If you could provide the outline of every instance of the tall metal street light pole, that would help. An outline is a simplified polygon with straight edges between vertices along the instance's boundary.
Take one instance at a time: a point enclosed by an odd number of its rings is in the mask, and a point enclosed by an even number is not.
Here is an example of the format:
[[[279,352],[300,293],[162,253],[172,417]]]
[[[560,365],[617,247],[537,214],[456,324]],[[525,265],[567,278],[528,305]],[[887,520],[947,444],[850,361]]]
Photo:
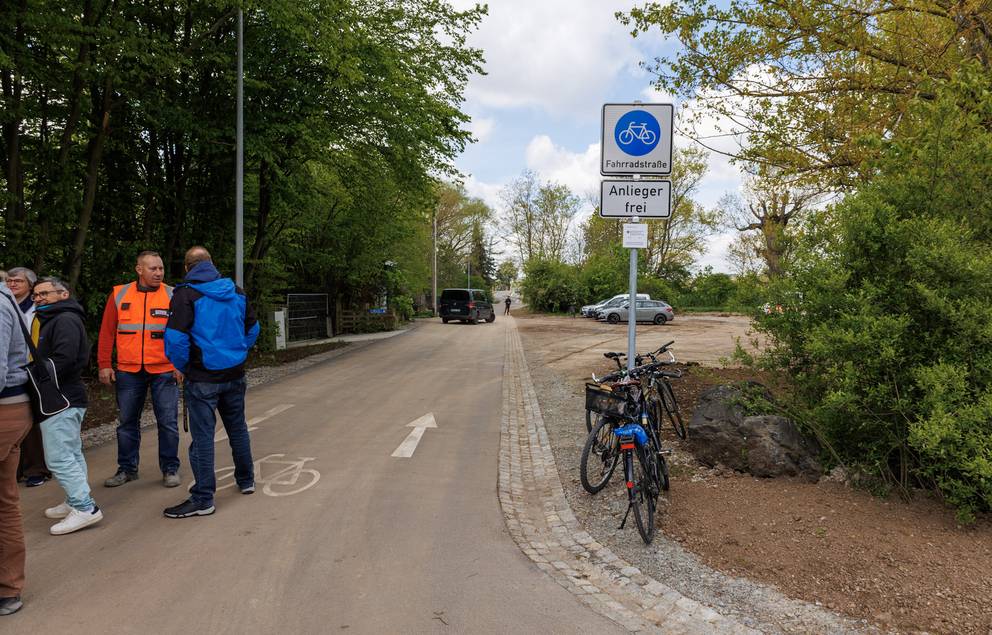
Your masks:
[[[432,213],[433,229],[433,258],[432,273],[433,283],[432,292],[433,314],[435,318],[438,314],[437,293],[437,212],[436,205]]]
[[[243,113],[243,11],[239,9],[237,27],[237,88],[236,159],[236,284],[243,288],[244,284],[244,219],[243,200],[244,180]]]

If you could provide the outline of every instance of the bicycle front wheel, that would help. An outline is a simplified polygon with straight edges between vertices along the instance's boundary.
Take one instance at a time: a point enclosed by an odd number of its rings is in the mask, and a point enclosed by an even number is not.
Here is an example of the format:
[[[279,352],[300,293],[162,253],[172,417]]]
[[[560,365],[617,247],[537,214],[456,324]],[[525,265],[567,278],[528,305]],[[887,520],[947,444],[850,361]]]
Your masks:
[[[630,490],[631,502],[638,531],[646,545],[650,544],[656,532],[655,521],[655,513],[657,504],[658,486],[655,476],[656,466],[653,455],[649,449],[639,447],[636,452],[636,461],[634,467],[634,487]]]
[[[688,431],[681,417],[676,399],[670,383],[666,381],[661,384],[659,392],[662,398],[663,409],[666,416],[671,423],[677,435],[682,439],[686,439],[688,435]]]
[[[613,433],[613,422],[605,417],[599,417],[596,426],[588,435],[582,450],[580,465],[580,480],[584,489],[591,494],[595,494],[602,490],[609,481],[618,463],[620,455],[619,440]]]

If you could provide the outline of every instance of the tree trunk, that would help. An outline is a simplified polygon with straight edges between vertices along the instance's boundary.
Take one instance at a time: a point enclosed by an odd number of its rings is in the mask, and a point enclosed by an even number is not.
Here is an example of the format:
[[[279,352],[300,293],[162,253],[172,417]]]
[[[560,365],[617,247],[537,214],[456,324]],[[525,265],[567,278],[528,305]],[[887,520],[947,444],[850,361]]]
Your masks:
[[[80,277],[82,260],[88,229],[90,223],[95,202],[96,191],[103,146],[109,131],[110,110],[112,101],[112,79],[108,74],[104,81],[102,105],[100,119],[100,126],[95,137],[91,140],[88,151],[88,157],[83,205],[79,216],[77,228],[72,247],[68,269],[68,280],[70,287],[76,289]]]
[[[253,244],[245,279],[246,288],[254,290],[256,286],[254,280],[259,264],[267,251],[267,233],[271,211],[272,185],[272,168],[267,160],[261,159],[259,163],[258,177],[259,181],[259,201],[254,244]]]

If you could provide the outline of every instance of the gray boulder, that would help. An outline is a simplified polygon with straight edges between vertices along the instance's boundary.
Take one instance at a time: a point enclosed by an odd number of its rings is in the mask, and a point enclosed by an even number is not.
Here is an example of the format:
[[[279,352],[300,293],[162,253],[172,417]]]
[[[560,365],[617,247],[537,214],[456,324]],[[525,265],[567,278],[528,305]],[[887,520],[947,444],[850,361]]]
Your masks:
[[[815,440],[805,437],[789,418],[771,415],[745,416],[745,393],[741,386],[721,385],[709,389],[701,395],[689,425],[689,437],[691,450],[698,460],[709,466],[722,464],[737,471],[748,472],[758,477],[801,476],[813,481],[820,479],[822,470],[817,459],[820,449]],[[748,393],[758,390],[770,397],[760,384],[745,385]]]

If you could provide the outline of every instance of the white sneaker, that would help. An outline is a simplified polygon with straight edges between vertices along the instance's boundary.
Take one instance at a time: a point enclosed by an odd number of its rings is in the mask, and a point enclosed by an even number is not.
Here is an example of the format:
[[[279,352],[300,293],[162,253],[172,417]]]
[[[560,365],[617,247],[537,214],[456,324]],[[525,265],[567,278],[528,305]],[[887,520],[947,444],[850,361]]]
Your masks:
[[[45,511],[45,516],[51,519],[62,519],[67,517],[70,513],[72,509],[67,502],[63,502],[55,507],[47,508]]]
[[[53,535],[62,535],[74,532],[100,521],[103,517],[102,511],[95,507],[91,512],[82,512],[72,508],[65,519],[51,527],[50,532]]]

